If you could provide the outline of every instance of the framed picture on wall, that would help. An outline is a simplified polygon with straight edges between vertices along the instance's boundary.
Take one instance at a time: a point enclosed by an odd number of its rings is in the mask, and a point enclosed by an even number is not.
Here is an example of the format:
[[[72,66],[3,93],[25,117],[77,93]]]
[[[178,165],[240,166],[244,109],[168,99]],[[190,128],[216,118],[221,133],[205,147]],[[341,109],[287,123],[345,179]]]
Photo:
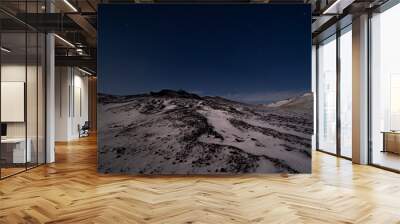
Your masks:
[[[311,138],[313,131],[313,96],[311,92],[311,16],[309,5],[293,5],[239,4],[217,5],[144,4],[140,5],[103,5],[99,7],[98,120],[98,171],[104,173],[150,174],[232,174],[255,173],[311,173]]]

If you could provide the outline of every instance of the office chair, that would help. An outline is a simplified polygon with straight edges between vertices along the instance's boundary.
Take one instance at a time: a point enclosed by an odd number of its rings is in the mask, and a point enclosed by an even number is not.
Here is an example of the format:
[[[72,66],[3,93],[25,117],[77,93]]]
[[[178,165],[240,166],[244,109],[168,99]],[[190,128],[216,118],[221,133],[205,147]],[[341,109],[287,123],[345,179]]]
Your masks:
[[[85,137],[89,136],[89,132],[90,128],[89,121],[85,121],[84,125],[81,128],[79,124],[78,126],[79,132],[79,138],[84,137]]]

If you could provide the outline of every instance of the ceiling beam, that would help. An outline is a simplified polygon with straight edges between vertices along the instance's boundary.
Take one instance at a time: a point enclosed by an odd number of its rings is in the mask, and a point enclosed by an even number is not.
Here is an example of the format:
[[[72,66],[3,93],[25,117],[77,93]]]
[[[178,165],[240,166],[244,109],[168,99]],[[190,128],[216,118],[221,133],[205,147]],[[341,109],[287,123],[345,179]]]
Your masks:
[[[97,66],[97,62],[96,58],[89,56],[55,56],[55,65],[58,66],[62,66],[81,67],[86,67],[92,70],[92,71],[96,71]]]
[[[97,32],[96,28],[91,25],[87,20],[87,19],[80,14],[75,14],[76,13],[72,14],[67,14],[67,16],[83,29],[91,38],[96,38],[97,36]]]

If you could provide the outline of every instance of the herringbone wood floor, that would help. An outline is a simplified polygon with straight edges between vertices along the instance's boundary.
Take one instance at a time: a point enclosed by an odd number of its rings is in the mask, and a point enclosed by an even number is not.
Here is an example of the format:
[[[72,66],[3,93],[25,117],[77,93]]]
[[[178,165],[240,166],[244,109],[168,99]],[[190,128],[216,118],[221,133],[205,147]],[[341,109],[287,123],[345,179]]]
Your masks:
[[[57,144],[57,163],[43,166],[19,175],[0,181],[0,223],[172,223],[348,223],[400,223],[400,175],[366,166],[353,165],[348,161],[317,152],[313,153],[313,175],[275,175],[211,177],[148,177],[100,175],[96,173],[96,143],[94,137],[66,144]]]

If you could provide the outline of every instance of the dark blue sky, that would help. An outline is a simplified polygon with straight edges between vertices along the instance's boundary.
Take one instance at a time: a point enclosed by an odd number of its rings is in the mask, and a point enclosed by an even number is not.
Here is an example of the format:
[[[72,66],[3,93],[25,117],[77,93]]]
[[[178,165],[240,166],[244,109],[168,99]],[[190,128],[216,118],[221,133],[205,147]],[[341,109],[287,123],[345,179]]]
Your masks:
[[[157,5],[133,4],[131,5],[101,5],[99,9],[98,68],[99,92],[119,95],[144,93],[164,89],[182,89],[202,95],[216,95],[240,101],[255,103],[269,102],[293,96],[305,92],[309,92],[311,88],[311,18],[309,5],[269,5],[265,4],[233,5]]]

